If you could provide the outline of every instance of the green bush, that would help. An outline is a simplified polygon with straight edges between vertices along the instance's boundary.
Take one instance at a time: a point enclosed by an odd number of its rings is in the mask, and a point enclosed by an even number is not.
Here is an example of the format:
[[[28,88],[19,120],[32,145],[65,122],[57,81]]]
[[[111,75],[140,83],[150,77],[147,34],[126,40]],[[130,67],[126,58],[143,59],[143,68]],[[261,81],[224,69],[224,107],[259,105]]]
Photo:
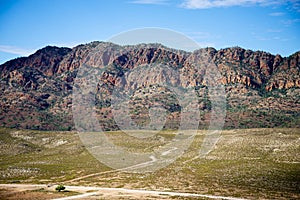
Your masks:
[[[65,190],[65,186],[61,185],[58,185],[55,189],[59,192],[63,190]]]

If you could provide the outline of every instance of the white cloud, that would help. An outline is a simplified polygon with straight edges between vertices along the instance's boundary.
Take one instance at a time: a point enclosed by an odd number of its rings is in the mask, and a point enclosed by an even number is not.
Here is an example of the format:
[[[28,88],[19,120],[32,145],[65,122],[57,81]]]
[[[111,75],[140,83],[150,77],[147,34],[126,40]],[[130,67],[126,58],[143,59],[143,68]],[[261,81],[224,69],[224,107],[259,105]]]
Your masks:
[[[267,1],[265,0],[185,0],[181,6],[185,8],[192,9],[204,9],[216,7],[224,7],[237,6],[254,5],[252,4],[263,3]]]
[[[272,13],[269,13],[270,17],[271,16],[277,17],[285,15],[285,13],[281,12],[276,12]]]
[[[290,1],[292,5],[292,10],[294,10],[298,12],[300,12],[300,1],[298,0],[290,0]]]
[[[168,0],[133,0],[135,1],[131,1],[128,3],[139,4],[152,4],[159,5],[168,3]]]
[[[298,18],[295,19],[281,20],[281,23],[286,26],[290,26],[296,23],[299,23],[300,21],[300,19]]]
[[[23,49],[18,47],[5,45],[0,45],[0,51],[3,52],[19,55],[23,56],[27,56],[33,53],[35,51],[31,49]]]
[[[283,31],[280,29],[281,30],[277,29],[268,29],[267,32],[270,33],[281,33]]]
[[[287,4],[288,3],[294,5],[294,7],[300,3],[296,2],[299,0],[184,0],[184,1],[181,5],[181,7],[189,9],[203,9],[221,7],[243,6],[251,6],[255,5],[266,6]]]

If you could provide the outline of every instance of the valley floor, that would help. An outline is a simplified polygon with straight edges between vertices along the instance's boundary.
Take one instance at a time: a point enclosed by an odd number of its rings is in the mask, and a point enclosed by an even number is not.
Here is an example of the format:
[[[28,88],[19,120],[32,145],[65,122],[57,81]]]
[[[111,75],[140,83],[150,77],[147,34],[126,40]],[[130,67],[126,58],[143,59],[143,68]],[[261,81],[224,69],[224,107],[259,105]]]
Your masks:
[[[97,160],[86,150],[77,133],[73,132],[46,132],[26,130],[18,130],[2,128],[0,132],[0,188],[0,199],[53,199],[57,198],[76,199],[212,199],[227,199],[233,198],[240,199],[300,199],[300,129],[247,129],[225,130],[221,133],[218,143],[209,154],[201,158],[197,157],[207,131],[198,131],[192,143],[182,156],[168,166],[154,172],[134,173],[111,169]],[[124,147],[129,151],[144,152],[151,151],[173,140],[175,136],[174,131],[163,131],[154,136],[144,139],[140,139],[129,136],[119,131],[114,132],[105,132],[106,136],[116,145]],[[66,191],[56,192],[54,187],[59,184],[66,185]]]

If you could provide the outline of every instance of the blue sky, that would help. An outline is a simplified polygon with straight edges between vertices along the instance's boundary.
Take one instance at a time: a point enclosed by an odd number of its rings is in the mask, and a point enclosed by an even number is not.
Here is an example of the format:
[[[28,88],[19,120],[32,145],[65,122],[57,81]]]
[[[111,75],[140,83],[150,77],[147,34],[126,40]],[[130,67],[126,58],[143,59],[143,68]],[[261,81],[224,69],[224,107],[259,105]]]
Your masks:
[[[218,49],[227,47],[240,46],[247,49],[262,50],[275,54],[286,56],[300,50],[300,0],[174,0],[96,0],[0,0],[0,64],[15,57],[26,56],[47,45],[66,46],[70,47],[96,40],[105,41],[116,34],[133,29],[148,27],[154,27],[165,28],[180,32],[192,38],[202,47],[211,46]]]

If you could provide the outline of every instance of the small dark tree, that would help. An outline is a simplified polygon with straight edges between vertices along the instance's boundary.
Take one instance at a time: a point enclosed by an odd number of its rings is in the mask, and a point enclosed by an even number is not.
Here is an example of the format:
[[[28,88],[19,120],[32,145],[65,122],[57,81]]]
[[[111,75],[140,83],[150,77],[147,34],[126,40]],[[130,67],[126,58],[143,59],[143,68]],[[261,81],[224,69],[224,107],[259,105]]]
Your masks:
[[[56,188],[57,191],[59,192],[63,190],[65,190],[65,186],[61,185],[58,185]]]

